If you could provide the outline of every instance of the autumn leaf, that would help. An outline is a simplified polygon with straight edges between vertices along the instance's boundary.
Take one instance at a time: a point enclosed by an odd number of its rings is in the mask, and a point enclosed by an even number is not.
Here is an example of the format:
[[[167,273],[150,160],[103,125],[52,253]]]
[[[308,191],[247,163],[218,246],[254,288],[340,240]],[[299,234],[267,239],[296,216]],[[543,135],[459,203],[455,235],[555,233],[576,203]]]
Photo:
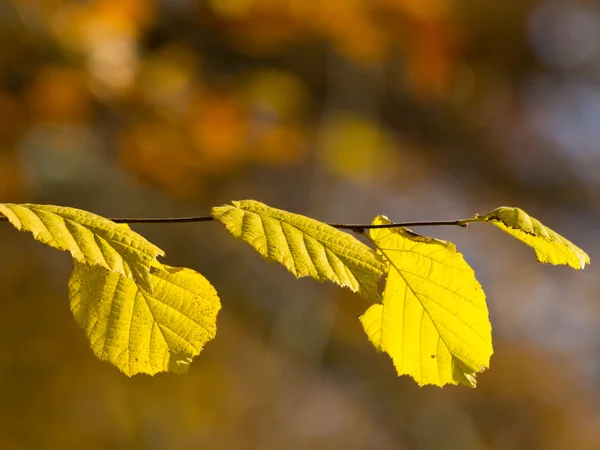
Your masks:
[[[69,283],[69,294],[71,309],[79,326],[84,329],[95,355],[100,359],[111,363],[128,376],[143,373],[152,375],[165,371],[180,373],[185,372],[193,358],[198,355],[206,343],[216,336],[216,318],[221,306],[215,289],[202,275],[190,269],[171,267],[154,263],[150,276],[153,293],[147,291],[128,278],[98,266],[91,267],[76,262]]]
[[[165,252],[126,226],[117,224],[105,218],[83,210],[67,207],[49,205],[0,203],[0,213],[4,214],[16,229],[32,233],[33,237],[41,243],[60,250],[69,251],[76,261],[92,266],[96,265],[135,280],[147,289],[151,289],[149,270],[151,264],[159,255],[163,257]]]
[[[411,375],[419,385],[431,384],[440,386],[459,383],[472,387],[476,386],[476,374],[488,368],[492,352],[491,327],[484,293],[472,270],[452,243],[416,234],[404,228],[370,229],[369,237],[390,266],[383,295],[383,303],[373,305],[359,318],[369,339],[377,349],[390,354],[399,375]],[[390,224],[389,220],[381,215],[374,220],[373,225]]]
[[[385,265],[371,249],[352,236],[317,220],[304,216],[273,208],[254,200],[234,201],[232,206],[228,205],[213,208],[212,214],[215,219],[223,224],[234,237],[251,245],[265,260],[278,262],[298,278],[309,276],[319,281],[328,280],[356,292],[373,301],[379,301],[378,283],[385,269]]]
[[[529,215],[519,208],[511,207],[500,207],[482,216],[477,216],[483,221],[491,223],[532,248],[535,252],[538,262],[556,265],[568,265],[575,269],[583,269],[585,265],[590,263],[590,258],[584,251],[568,240]]]

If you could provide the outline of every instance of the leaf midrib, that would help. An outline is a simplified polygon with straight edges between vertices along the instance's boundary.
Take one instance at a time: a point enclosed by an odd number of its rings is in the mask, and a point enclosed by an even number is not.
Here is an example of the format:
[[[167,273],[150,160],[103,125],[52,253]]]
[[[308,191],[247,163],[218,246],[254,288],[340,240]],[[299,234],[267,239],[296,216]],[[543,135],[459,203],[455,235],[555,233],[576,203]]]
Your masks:
[[[430,313],[417,294],[407,281],[402,272],[394,262],[389,258],[384,250],[380,248],[374,240],[372,240],[374,244],[382,253],[397,272],[404,282],[407,289],[412,293],[428,316],[435,328],[439,338],[441,340],[451,356],[451,357],[460,361],[462,361],[451,352],[444,338],[441,337],[441,333],[436,322],[432,318]],[[443,327],[450,332],[469,347],[476,354],[480,354],[470,344],[447,327]],[[478,337],[483,341],[480,335],[468,324],[461,318],[457,316],[455,316],[471,330]],[[448,309],[428,296],[424,295],[427,298],[450,313],[453,314]],[[382,321],[381,328],[383,331],[383,313],[382,316]],[[403,337],[404,335],[404,316],[403,318]],[[406,304],[403,309],[403,315],[406,308]],[[403,358],[405,352],[402,352],[402,358]],[[402,302],[406,302],[405,297]],[[419,354],[421,360],[421,354]],[[403,361],[401,358],[401,364]]]

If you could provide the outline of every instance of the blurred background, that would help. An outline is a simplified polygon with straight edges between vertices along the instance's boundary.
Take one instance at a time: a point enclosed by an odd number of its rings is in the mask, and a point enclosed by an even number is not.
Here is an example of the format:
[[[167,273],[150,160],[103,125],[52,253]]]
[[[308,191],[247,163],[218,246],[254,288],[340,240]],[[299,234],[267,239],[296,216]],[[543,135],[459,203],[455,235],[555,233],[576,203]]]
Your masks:
[[[4,0],[0,2],[0,201],[56,204],[83,208],[109,217],[207,214],[212,206],[247,198],[326,221],[367,223],[378,213],[396,220],[451,220],[486,212],[500,205],[519,206],[588,251],[593,264],[583,272],[537,264],[532,251],[493,227],[421,228],[417,231],[455,242],[473,267],[488,296],[495,350],[490,369],[478,377],[479,387],[418,388],[409,377],[398,377],[388,356],[374,352],[357,319],[369,305],[351,292],[310,280],[296,280],[280,266],[263,263],[250,247],[236,242],[217,224],[140,225],[133,228],[164,249],[170,265],[191,267],[207,276],[222,296],[217,338],[209,343],[186,375],[139,376],[129,379],[95,357],[70,314],[67,297],[70,256],[44,247],[6,224],[0,224],[0,449],[417,449],[422,450],[600,449],[600,283],[595,263],[600,253],[600,2],[556,0],[75,0]]]

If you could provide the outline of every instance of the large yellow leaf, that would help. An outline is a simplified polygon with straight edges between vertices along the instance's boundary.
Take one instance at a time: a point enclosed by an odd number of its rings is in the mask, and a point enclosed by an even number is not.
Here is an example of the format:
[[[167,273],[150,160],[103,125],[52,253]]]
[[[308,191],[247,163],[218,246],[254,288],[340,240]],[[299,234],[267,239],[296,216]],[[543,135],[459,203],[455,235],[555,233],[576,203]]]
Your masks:
[[[107,219],[89,212],[73,208],[48,205],[24,204],[7,204],[0,204],[0,210],[18,230],[31,232],[36,240],[54,248],[70,252],[75,260],[88,265],[96,265],[139,281],[145,288],[150,289],[149,267],[158,255],[165,255],[162,250],[125,226],[116,224]]]
[[[181,373],[186,371],[193,357],[199,354],[205,344],[216,335],[216,322],[220,301],[214,288],[202,275],[190,269],[171,267],[154,263],[150,273],[150,278],[153,288],[152,294],[140,287],[132,280],[117,273],[108,271],[98,266],[91,267],[75,262],[69,285],[69,294],[71,309],[77,322],[85,331],[94,353],[99,359],[110,362],[128,376],[140,373],[153,374],[164,371]]]
[[[421,385],[432,384],[440,386],[461,383],[474,388],[476,374],[487,368],[492,354],[491,328],[484,293],[472,270],[452,243],[419,235],[404,228],[388,229],[370,229],[370,238],[380,253],[389,262],[389,270],[383,296],[383,303],[373,305],[359,318],[369,339],[379,351],[385,351],[390,355],[399,375],[410,375]],[[372,224],[390,224],[386,217],[378,216]]]
[[[583,269],[585,265],[590,263],[590,258],[584,251],[563,237],[520,209],[513,207],[500,207],[478,218],[493,224],[534,249],[538,261],[555,265],[568,265],[576,269]]]
[[[360,294],[374,301],[380,301],[377,285],[385,270],[385,265],[371,249],[350,235],[319,221],[300,215],[273,208],[254,200],[234,201],[233,206],[227,205],[213,208],[212,213],[213,217],[224,225],[234,237],[251,245],[266,260],[279,262],[298,278],[308,276],[320,281],[329,280]]]

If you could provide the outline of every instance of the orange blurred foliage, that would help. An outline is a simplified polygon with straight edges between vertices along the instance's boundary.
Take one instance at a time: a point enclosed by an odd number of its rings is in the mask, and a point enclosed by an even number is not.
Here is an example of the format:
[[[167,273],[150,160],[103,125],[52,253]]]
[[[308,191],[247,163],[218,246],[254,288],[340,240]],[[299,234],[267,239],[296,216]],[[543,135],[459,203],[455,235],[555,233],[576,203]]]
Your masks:
[[[246,140],[247,130],[247,115],[241,100],[232,92],[214,92],[204,94],[191,106],[188,118],[191,128],[191,133],[202,163],[202,170],[206,173],[216,173],[234,170],[236,166],[244,163],[248,155]]]
[[[66,66],[49,66],[42,69],[28,92],[28,99],[31,111],[35,119],[41,122],[85,122],[89,116],[91,105],[91,97],[88,91],[84,76],[79,70]]]

